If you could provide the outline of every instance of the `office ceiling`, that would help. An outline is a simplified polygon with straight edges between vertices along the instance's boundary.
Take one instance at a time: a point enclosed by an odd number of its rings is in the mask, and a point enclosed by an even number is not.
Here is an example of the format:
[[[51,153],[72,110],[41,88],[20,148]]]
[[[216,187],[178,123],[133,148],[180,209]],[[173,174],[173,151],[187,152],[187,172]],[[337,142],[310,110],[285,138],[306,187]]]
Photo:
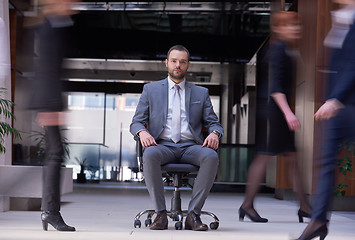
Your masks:
[[[102,1],[84,0],[73,7],[81,12],[73,17],[75,24],[71,32],[70,37],[72,44],[67,54],[69,58],[127,59],[152,60],[160,60],[165,58],[167,50],[173,45],[178,44],[184,45],[190,50],[192,59],[200,61],[235,62],[248,62],[253,55],[269,35],[269,16],[271,5],[270,1],[247,1],[243,0],[235,1],[162,1],[138,2],[110,1]],[[28,7],[29,0],[10,0],[10,3],[26,15],[30,15],[37,11],[34,7]],[[292,1],[286,1],[286,8],[290,6]]]
[[[81,14],[75,16],[76,26],[76,33],[80,32],[80,51],[70,56],[86,58],[91,57],[97,58],[126,59],[139,59],[150,60],[163,59],[170,46],[177,44],[185,45],[190,51],[193,60],[229,62],[248,62],[253,55],[269,34],[269,22],[270,2],[243,1],[217,2],[181,2],[166,1],[162,2],[97,2],[87,1],[76,6],[77,9],[81,10]]]

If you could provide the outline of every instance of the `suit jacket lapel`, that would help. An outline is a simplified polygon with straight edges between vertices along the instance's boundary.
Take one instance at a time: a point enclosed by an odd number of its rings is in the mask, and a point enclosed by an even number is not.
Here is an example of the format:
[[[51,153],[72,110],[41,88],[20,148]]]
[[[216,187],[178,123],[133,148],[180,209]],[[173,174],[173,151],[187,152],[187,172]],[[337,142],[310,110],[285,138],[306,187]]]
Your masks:
[[[189,114],[190,116],[189,109],[190,105],[191,93],[191,85],[185,80],[186,81],[185,86],[185,109],[187,117],[187,121],[189,122]]]
[[[168,78],[166,78],[163,82],[162,80],[161,96],[162,97],[157,99],[158,101],[162,101],[163,117],[163,125],[165,126],[167,120],[168,108]]]

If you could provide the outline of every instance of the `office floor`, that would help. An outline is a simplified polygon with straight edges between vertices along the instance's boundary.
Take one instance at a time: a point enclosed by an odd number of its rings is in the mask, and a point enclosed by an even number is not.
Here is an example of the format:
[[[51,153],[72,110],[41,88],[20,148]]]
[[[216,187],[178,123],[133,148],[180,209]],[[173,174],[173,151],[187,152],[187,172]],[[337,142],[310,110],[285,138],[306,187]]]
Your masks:
[[[210,230],[206,232],[195,232],[186,230],[176,231],[173,222],[169,220],[169,229],[162,231],[153,231],[146,227],[138,228],[133,227],[134,217],[142,209],[153,208],[147,192],[144,186],[128,184],[106,184],[89,184],[75,185],[74,192],[63,196],[62,214],[68,224],[76,227],[77,232],[57,232],[51,226],[47,232],[42,230],[39,211],[12,211],[0,213],[0,240],[6,240],[23,239],[27,240],[54,239],[83,239],[88,240],[95,239],[104,240],[119,239],[136,240],[141,239],[150,240],[199,239],[204,240],[211,239],[245,239],[250,240],[257,239],[284,240],[297,238],[305,227],[307,223],[298,223],[297,211],[298,207],[296,202],[276,200],[271,194],[260,194],[255,204],[257,209],[262,216],[269,218],[269,223],[253,223],[248,220],[239,223],[237,212],[243,198],[243,194],[237,193],[211,193],[205,205],[204,210],[209,210],[215,213],[220,219],[220,227],[216,230]],[[327,240],[355,240],[355,212],[334,212],[332,217]],[[182,190],[183,208],[187,206],[190,194],[189,190]],[[167,206],[170,206],[171,189],[166,189]],[[203,216],[202,221],[209,224],[211,218]],[[143,226],[145,218],[142,219]]]

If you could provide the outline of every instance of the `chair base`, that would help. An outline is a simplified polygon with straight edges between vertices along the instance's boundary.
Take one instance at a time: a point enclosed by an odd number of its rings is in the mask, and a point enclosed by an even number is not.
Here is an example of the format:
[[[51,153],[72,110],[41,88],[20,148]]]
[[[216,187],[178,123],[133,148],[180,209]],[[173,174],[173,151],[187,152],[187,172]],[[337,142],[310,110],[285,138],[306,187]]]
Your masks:
[[[173,211],[167,211],[167,215],[174,221],[176,221],[175,225],[175,229],[178,230],[182,230],[183,226],[183,218],[187,216],[188,212],[186,210],[182,211],[177,211],[171,210]],[[156,214],[155,210],[144,210],[137,214],[134,220],[134,227],[136,228],[140,228],[141,226],[141,222],[140,217],[147,213],[147,217],[145,221],[145,227],[149,227],[152,222],[152,218],[154,214]],[[219,221],[218,217],[214,214],[210,212],[205,211],[201,211],[201,215],[206,215],[212,217],[214,221],[210,223],[210,227],[212,230],[216,230],[219,226]]]

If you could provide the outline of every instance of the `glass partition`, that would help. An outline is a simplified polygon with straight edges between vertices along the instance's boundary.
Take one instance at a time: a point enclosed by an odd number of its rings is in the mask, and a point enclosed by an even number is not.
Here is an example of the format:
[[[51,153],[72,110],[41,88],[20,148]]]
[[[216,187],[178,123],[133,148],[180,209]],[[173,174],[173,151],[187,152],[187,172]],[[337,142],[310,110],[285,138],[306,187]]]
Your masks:
[[[247,177],[247,172],[248,168],[254,157],[255,150],[253,145],[224,144],[221,145],[218,151],[220,163],[219,164],[219,168],[217,174],[216,182],[225,183],[246,183]]]
[[[141,176],[138,172],[138,164],[136,158],[136,144],[131,133],[128,131],[139,100],[140,94],[114,94],[69,92],[66,95],[68,105],[67,124],[63,133],[68,145],[69,151],[69,157],[66,162],[67,166],[73,167],[73,178],[77,180],[77,174],[80,173],[80,164],[84,165],[86,178],[90,180],[131,181],[138,180]],[[215,111],[219,117],[219,111],[220,101],[218,96],[211,96],[211,100]]]
[[[80,169],[79,165],[84,163],[86,179],[99,180],[125,181],[132,180],[133,173],[137,171],[138,165],[136,161],[135,142],[129,131],[129,127],[139,99],[140,94],[134,94],[110,95],[102,93],[66,93],[68,106],[66,131],[63,132],[68,144],[70,155],[67,161],[67,165],[74,168],[73,178],[76,179]]]

